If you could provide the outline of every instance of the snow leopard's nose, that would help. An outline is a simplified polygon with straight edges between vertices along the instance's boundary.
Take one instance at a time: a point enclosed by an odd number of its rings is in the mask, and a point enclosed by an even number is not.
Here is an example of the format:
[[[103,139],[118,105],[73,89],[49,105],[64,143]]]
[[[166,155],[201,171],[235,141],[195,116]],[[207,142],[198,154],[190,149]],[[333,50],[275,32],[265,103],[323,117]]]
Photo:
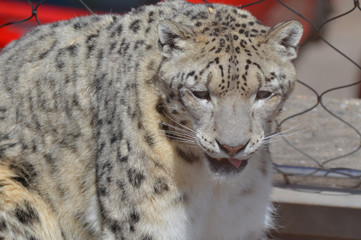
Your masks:
[[[240,145],[233,147],[228,145],[222,144],[216,139],[216,141],[220,148],[221,149],[226,153],[231,156],[234,156],[235,155],[246,147],[249,142],[249,139],[244,145]]]

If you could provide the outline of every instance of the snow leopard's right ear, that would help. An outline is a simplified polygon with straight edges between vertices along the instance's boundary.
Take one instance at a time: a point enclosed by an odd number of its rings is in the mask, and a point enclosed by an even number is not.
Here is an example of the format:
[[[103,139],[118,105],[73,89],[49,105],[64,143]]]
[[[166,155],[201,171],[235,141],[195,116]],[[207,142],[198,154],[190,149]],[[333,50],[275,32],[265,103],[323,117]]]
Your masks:
[[[187,39],[189,39],[192,35],[190,30],[183,26],[177,23],[170,20],[164,20],[160,22],[159,21],[158,28],[159,44],[161,49],[162,55],[166,57],[171,57],[175,52],[179,51],[183,51],[184,49],[189,43],[187,43]]]
[[[297,57],[297,47],[302,36],[303,30],[302,24],[300,22],[293,20],[285,23],[277,24],[268,34],[268,42],[273,45],[278,53],[282,58],[286,59],[291,60]]]

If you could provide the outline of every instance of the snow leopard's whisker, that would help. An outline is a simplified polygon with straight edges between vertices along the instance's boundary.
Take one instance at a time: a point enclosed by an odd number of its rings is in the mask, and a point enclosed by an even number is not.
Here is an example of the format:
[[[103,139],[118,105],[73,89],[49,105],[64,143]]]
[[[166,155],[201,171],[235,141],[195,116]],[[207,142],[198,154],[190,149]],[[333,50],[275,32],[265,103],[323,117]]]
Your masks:
[[[186,132],[185,132],[170,130],[160,129],[162,130],[158,130],[166,134],[167,135],[179,137],[183,137],[188,139],[193,140],[195,139],[195,136],[190,134]]]
[[[258,148],[257,152],[258,151],[268,151],[269,149],[269,147],[263,144]]]
[[[171,135],[172,136],[182,137],[186,139],[193,140],[194,140],[194,136],[186,134],[186,133],[179,132],[175,131],[167,130],[159,130],[161,131],[165,133],[166,133],[167,136]]]
[[[284,137],[288,137],[299,134],[300,133],[304,131],[305,130],[300,130],[302,131],[293,132],[295,133],[285,134],[280,133],[270,136],[269,137],[264,139],[264,143],[267,144],[277,141],[278,141],[284,138]]]
[[[287,129],[283,130],[279,132],[274,132],[267,134],[264,138],[264,140],[271,139],[269,138],[274,138],[276,136],[281,136],[285,137],[290,136],[296,134],[297,134],[304,131],[304,129],[302,130],[298,130],[299,124],[298,125],[291,127]],[[296,132],[291,132],[294,131]]]
[[[191,132],[196,133],[195,131],[180,123],[174,119],[172,118],[162,109],[162,111],[166,117],[167,117],[178,125],[185,129],[189,130]]]
[[[280,136],[279,138],[275,138],[264,141],[263,144],[268,144],[278,141],[282,139]]]
[[[197,145],[194,143],[197,143],[193,140],[194,141],[190,140],[185,140],[187,139],[172,136],[168,136],[168,138],[172,139],[178,142],[186,143],[194,145]]]
[[[280,140],[286,137],[289,137],[300,133],[304,131],[306,129],[300,129],[302,130],[296,129],[300,126],[298,125],[291,127],[287,129],[283,130],[279,132],[274,132],[269,134],[264,137],[263,142],[265,144],[269,144]]]
[[[158,131],[161,131],[165,133],[167,134],[165,135],[171,135],[178,136],[190,139],[192,140],[195,139],[195,135],[192,133],[188,131],[185,131],[181,129],[177,130],[167,129],[161,129]]]
[[[296,135],[301,133],[305,131],[305,129],[301,130],[300,130],[293,132],[289,133],[285,132],[281,132],[270,135],[264,138],[264,140],[268,140],[278,138],[288,137]],[[288,132],[290,132],[289,130]]]
[[[193,135],[188,134],[188,133],[176,131],[168,130],[161,130],[164,132],[174,135],[187,137],[191,139],[194,139],[195,136]]]
[[[195,132],[192,132],[187,129],[181,128],[179,128],[173,125],[163,122],[161,124],[170,128],[174,128],[173,129],[178,131],[184,133],[188,134],[190,136],[195,137]]]

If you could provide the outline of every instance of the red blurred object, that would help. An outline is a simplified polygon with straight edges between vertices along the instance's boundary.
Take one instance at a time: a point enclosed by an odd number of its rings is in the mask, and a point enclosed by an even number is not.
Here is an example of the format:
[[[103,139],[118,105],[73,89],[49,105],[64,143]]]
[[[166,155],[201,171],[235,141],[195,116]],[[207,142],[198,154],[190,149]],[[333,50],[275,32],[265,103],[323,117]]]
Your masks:
[[[73,18],[79,16],[90,15],[90,11],[79,9],[66,7],[54,6],[45,4],[41,4],[37,9],[37,14],[39,21],[43,24],[61,20],[65,20]],[[16,22],[30,17],[32,13],[32,9],[29,3],[24,1],[22,2],[18,1],[4,0],[0,0],[0,26],[7,23],[12,22]],[[0,48],[2,48],[8,43],[22,36],[26,32],[38,24],[35,19],[35,16],[30,19],[22,23],[11,24],[0,28]],[[37,4],[33,4],[34,8]]]
[[[279,22],[291,19],[297,19],[303,24],[305,31],[303,40],[307,38],[311,29],[309,25],[301,18],[287,10],[275,0],[266,0],[262,2],[251,6],[244,8],[249,11],[264,24],[269,26],[273,26]],[[66,20],[74,17],[88,15],[92,14],[89,11],[80,9],[43,4],[41,4],[37,9],[37,14],[39,21],[43,24],[61,20]],[[0,26],[10,22],[16,22],[30,17],[32,13],[32,9],[29,3],[11,0],[0,0]],[[7,43],[20,37],[30,29],[38,24],[33,16],[31,19],[22,23],[11,24],[0,28],[0,48],[3,48]],[[316,11],[317,0],[300,1],[298,0],[284,0],[283,2],[300,12],[302,15],[311,20],[315,17]],[[255,2],[255,0],[208,0],[209,3],[222,3],[236,6],[245,5]],[[188,0],[189,2],[196,3],[205,3],[201,0]],[[37,4],[33,4],[35,8]]]

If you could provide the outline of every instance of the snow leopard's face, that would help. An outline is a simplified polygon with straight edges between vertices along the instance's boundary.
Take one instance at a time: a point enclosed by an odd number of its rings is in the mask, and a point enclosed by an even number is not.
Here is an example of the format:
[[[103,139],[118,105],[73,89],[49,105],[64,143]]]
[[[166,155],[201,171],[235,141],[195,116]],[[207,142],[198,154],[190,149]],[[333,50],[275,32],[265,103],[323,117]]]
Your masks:
[[[243,24],[244,18],[233,21],[234,27],[221,31],[222,22],[205,30],[201,28],[194,30],[185,28],[171,21],[164,21],[159,24],[160,45],[163,51],[164,59],[160,69],[159,75],[166,100],[167,115],[174,120],[171,124],[175,127],[167,127],[168,133],[176,140],[187,142],[195,142],[207,157],[209,165],[212,171],[225,173],[238,172],[246,166],[249,158],[266,141],[265,132],[266,122],[276,114],[284,101],[292,90],[296,79],[294,67],[290,60],[296,57],[296,47],[302,35],[302,25],[294,20],[270,29],[255,22],[252,16],[242,11],[242,15],[247,15],[247,24]],[[238,14],[233,14],[236,19]]]

